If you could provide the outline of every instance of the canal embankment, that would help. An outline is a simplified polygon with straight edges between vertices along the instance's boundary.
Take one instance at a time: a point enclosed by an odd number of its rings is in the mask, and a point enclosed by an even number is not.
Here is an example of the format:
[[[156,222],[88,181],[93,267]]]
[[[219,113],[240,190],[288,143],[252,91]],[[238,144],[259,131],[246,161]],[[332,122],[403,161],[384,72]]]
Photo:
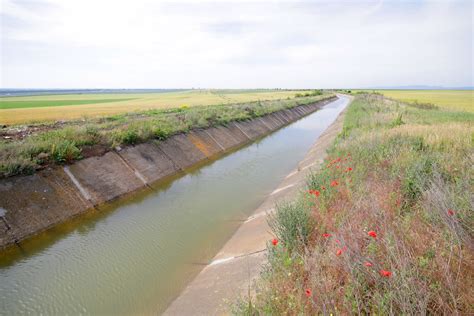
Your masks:
[[[110,151],[101,156],[92,157],[78,161],[71,165],[52,167],[27,176],[17,176],[0,180],[0,250],[17,243],[104,204],[142,190],[147,190],[159,182],[203,162],[215,159],[225,153],[250,143],[317,110],[336,99],[334,96],[311,104],[298,106],[290,109],[282,110],[247,121],[236,121],[223,126],[213,127],[206,129],[194,129],[187,133],[177,134],[163,141],[152,141],[134,146],[129,146]]]
[[[259,276],[266,261],[266,255],[267,243],[274,237],[271,233],[267,221],[267,216],[272,213],[277,204],[293,200],[300,190],[306,186],[306,177],[313,171],[317,170],[327,155],[326,150],[333,144],[335,139],[342,129],[345,111],[342,111],[335,120],[321,135],[316,141],[303,159],[292,172],[288,174],[275,190],[271,192],[261,205],[242,224],[234,234],[212,260],[171,304],[166,311],[164,315],[216,315],[229,314],[231,305],[238,297],[247,297],[251,291],[254,282]],[[349,98],[344,95],[339,98]]]

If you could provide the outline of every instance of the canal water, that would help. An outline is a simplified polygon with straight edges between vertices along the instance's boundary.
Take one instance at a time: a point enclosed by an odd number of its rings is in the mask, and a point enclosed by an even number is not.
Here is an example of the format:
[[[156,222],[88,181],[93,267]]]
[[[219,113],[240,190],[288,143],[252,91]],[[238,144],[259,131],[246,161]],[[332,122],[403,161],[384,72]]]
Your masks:
[[[342,97],[318,111],[252,144],[159,185],[156,189],[143,192],[133,198],[116,202],[51,230],[22,244],[22,249],[13,249],[0,255],[0,314],[10,315],[29,314],[63,315],[78,314],[154,314],[162,312],[180,292],[214,256],[240,225],[304,156],[316,139],[335,119],[348,103],[348,98]]]

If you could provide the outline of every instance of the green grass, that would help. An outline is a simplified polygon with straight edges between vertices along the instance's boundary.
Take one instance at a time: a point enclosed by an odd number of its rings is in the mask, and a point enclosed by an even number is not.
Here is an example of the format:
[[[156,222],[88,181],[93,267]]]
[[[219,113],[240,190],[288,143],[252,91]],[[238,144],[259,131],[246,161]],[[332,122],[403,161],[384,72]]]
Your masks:
[[[474,230],[474,208],[472,197],[474,186],[472,168],[473,162],[474,114],[455,112],[434,108],[423,108],[391,102],[378,95],[358,95],[346,112],[343,130],[330,150],[321,170],[310,175],[307,180],[308,190],[318,190],[319,196],[304,192],[292,203],[278,207],[270,222],[274,234],[279,241],[278,246],[269,245],[268,262],[257,285],[257,293],[252,299],[236,302],[233,312],[243,315],[396,314],[471,314],[474,301],[474,273],[472,269]],[[372,230],[378,234],[375,239],[367,234]],[[381,271],[390,271],[390,277],[383,276]],[[331,186],[332,181],[337,181],[337,185]]]
[[[155,109],[138,112],[118,114],[106,117],[75,122],[69,122],[66,126],[45,131],[27,138],[21,141],[10,142],[5,140],[0,140],[0,177],[7,177],[19,174],[28,174],[45,165],[57,163],[69,163],[82,158],[83,149],[87,146],[99,146],[109,151],[117,146],[137,144],[151,140],[162,140],[174,134],[188,131],[193,128],[202,128],[219,125],[225,125],[232,121],[246,120],[280,110],[314,102],[333,95],[331,93],[317,96],[269,101],[262,101],[228,104],[190,107],[186,106],[168,109]]]
[[[42,100],[20,101],[5,101],[0,98],[0,109],[5,109],[28,108],[44,107],[67,106],[77,105],[92,104],[96,104],[112,102],[116,102],[132,100],[136,98],[124,98],[120,99],[96,99],[74,100]]]

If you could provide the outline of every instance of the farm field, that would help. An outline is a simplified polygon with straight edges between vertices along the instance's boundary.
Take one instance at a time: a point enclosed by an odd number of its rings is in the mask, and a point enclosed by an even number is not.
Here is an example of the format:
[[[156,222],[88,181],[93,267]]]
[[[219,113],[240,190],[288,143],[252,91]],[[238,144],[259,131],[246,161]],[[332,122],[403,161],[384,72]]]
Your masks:
[[[443,108],[454,110],[470,111],[474,113],[474,90],[375,90],[375,91],[384,95],[384,96],[406,102],[431,103]]]
[[[50,95],[0,98],[0,123],[9,125],[31,123],[46,121],[66,120],[96,117],[152,109],[160,109],[184,106],[190,106],[224,104],[264,100],[270,100],[292,98],[300,91],[278,90],[190,90],[184,91],[159,93],[117,94],[84,94]]]

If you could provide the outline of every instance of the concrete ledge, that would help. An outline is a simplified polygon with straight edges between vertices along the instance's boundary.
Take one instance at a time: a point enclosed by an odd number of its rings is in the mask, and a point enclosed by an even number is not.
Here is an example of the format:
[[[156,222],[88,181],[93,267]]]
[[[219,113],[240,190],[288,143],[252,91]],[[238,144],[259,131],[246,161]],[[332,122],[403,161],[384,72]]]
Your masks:
[[[194,146],[198,149],[208,158],[209,158],[223,151],[223,147],[218,144],[210,135],[203,130],[194,130],[187,134],[188,138]]]
[[[205,131],[208,135],[214,139],[223,149],[225,151],[229,150],[242,144],[247,140],[248,140],[245,135],[241,134],[242,139],[239,140],[240,136],[233,135],[231,131],[227,128],[220,126],[218,127],[210,128]]]
[[[114,152],[107,152],[104,156],[98,157],[93,157],[79,161],[69,167],[70,171],[79,182],[87,191],[91,197],[91,201],[95,205],[101,204],[136,190],[144,186],[144,182],[139,179],[125,162]]]
[[[249,121],[235,122],[234,124],[242,131],[251,139],[254,140],[260,137],[269,133],[270,131],[260,120],[256,119]]]
[[[268,116],[266,116],[259,119],[264,123],[265,127],[266,126],[272,131],[274,131],[281,127],[281,125],[276,122],[271,118]]]
[[[277,128],[279,128],[285,125],[286,123],[277,117],[273,114],[271,114],[265,117],[268,121],[269,120],[273,121],[275,125],[279,127]]]
[[[240,146],[249,143],[251,140],[251,138],[244,132],[238,127],[235,124],[235,122],[231,122],[225,127],[232,136],[237,140],[238,140],[238,146]]]
[[[287,124],[288,124],[289,120],[284,114],[283,116],[283,111],[279,111],[281,112],[273,113],[272,115],[282,121],[284,125]]]
[[[179,170],[171,160],[160,150],[156,144],[152,143],[146,143],[135,146],[126,148],[118,153],[127,163],[143,175],[148,183],[152,183],[175,173]]]
[[[194,145],[184,134],[180,134],[172,137],[164,141],[159,143],[159,148],[182,170],[186,169],[199,162],[207,158],[198,148],[197,149]]]
[[[181,316],[192,315],[230,315],[228,309],[233,299],[243,295],[248,292],[249,288],[252,288],[262,269],[261,263],[266,259],[266,252],[257,252],[257,253],[241,256],[225,261],[217,262],[211,266],[213,273],[200,273],[200,282],[192,282],[184,291],[181,295],[189,299],[192,295],[192,300],[197,303],[187,308],[173,304],[163,315],[171,315]],[[233,282],[233,280],[239,280],[239,282]],[[216,301],[216,297],[222,298]]]
[[[5,209],[1,225],[0,241],[6,245],[22,240],[63,221],[79,214],[85,209],[89,209],[92,205],[82,197],[80,193],[61,168],[54,170],[46,170],[40,173],[29,176],[6,179],[0,182],[0,206],[4,211]]]

